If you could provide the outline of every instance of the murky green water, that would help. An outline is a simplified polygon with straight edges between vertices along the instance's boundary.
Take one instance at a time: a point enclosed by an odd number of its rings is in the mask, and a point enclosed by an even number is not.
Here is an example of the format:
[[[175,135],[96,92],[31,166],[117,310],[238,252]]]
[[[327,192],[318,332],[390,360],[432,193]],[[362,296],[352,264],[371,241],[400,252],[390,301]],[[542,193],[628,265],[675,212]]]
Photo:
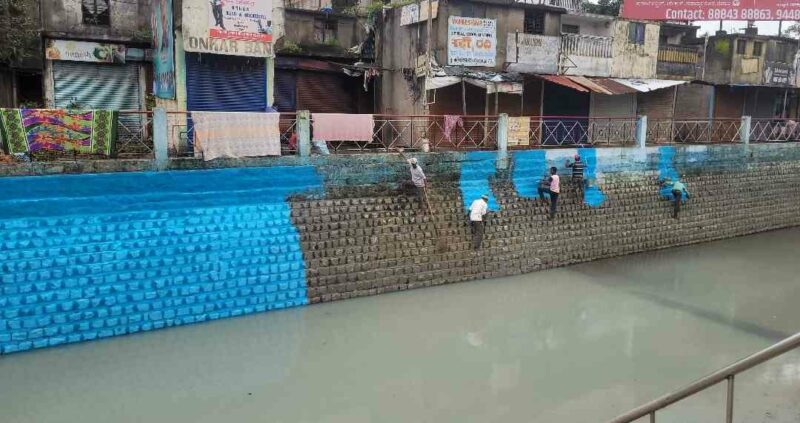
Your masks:
[[[727,241],[597,262],[517,277],[459,284],[314,306],[15,355],[0,357],[0,422],[601,422],[800,330],[800,228]],[[794,352],[747,372],[736,380],[736,422],[800,422],[800,352]],[[658,422],[710,422],[723,420],[724,386],[720,386],[660,413]]]

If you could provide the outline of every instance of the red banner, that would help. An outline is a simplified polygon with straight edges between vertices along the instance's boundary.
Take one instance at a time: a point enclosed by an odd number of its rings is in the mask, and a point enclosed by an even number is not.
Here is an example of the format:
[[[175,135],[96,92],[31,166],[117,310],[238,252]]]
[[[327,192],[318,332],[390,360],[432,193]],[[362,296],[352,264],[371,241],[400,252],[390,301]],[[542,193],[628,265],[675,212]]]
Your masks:
[[[755,20],[766,21],[789,20],[800,20],[800,0],[625,0],[621,14],[622,18],[656,20],[687,20],[692,21],[715,20]]]

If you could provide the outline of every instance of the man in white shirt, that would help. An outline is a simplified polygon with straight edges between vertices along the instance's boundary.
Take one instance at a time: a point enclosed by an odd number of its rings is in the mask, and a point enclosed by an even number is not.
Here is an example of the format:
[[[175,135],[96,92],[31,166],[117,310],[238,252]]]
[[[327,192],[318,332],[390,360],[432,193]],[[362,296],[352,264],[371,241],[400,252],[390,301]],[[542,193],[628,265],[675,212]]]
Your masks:
[[[420,165],[419,166],[416,158],[411,158],[407,160],[410,165],[410,170],[412,183],[420,190],[424,188],[426,184],[426,177]]]
[[[479,199],[474,200],[470,206],[469,211],[470,222],[473,238],[473,246],[475,250],[480,249],[484,232],[484,223],[483,218],[488,212],[488,195],[481,195],[483,196]]]

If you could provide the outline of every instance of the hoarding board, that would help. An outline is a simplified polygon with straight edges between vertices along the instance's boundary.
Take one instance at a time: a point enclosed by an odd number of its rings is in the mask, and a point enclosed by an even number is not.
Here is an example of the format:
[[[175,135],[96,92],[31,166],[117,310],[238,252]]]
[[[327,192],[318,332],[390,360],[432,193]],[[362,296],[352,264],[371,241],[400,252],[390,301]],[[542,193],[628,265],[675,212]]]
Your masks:
[[[154,73],[153,90],[156,97],[167,99],[175,99],[174,37],[172,5],[172,0],[154,0],[153,5],[153,13],[151,19],[151,27],[153,31],[153,44],[154,48],[153,61]]]
[[[257,57],[273,57],[272,44],[273,37],[272,26],[272,9],[273,5],[271,0],[183,0],[183,24],[184,46],[185,51]]]
[[[48,40],[46,45],[45,56],[47,60],[58,60],[103,63],[125,63],[126,51],[126,47],[123,45],[78,41],[64,40]]]
[[[495,67],[496,49],[496,20],[490,19],[450,16],[448,20],[448,65]]]
[[[627,0],[624,5],[621,14],[622,18],[658,20],[686,20],[691,21],[714,20],[759,20],[763,21],[778,20],[800,20],[800,2],[796,0]]]

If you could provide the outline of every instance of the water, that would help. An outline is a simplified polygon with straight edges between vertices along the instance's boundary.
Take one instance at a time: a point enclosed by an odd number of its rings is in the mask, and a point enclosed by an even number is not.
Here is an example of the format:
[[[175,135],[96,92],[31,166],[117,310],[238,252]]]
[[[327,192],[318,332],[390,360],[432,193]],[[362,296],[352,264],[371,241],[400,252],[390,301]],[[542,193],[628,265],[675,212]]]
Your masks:
[[[0,408],[3,422],[469,422],[601,422],[800,330],[800,261],[796,257],[800,228],[748,237],[597,262],[516,277],[446,286],[274,312],[0,357]],[[799,422],[800,414],[800,352],[794,352],[750,370],[737,378],[735,422]],[[700,422],[723,421],[725,386],[719,386],[659,413],[659,422]]]

